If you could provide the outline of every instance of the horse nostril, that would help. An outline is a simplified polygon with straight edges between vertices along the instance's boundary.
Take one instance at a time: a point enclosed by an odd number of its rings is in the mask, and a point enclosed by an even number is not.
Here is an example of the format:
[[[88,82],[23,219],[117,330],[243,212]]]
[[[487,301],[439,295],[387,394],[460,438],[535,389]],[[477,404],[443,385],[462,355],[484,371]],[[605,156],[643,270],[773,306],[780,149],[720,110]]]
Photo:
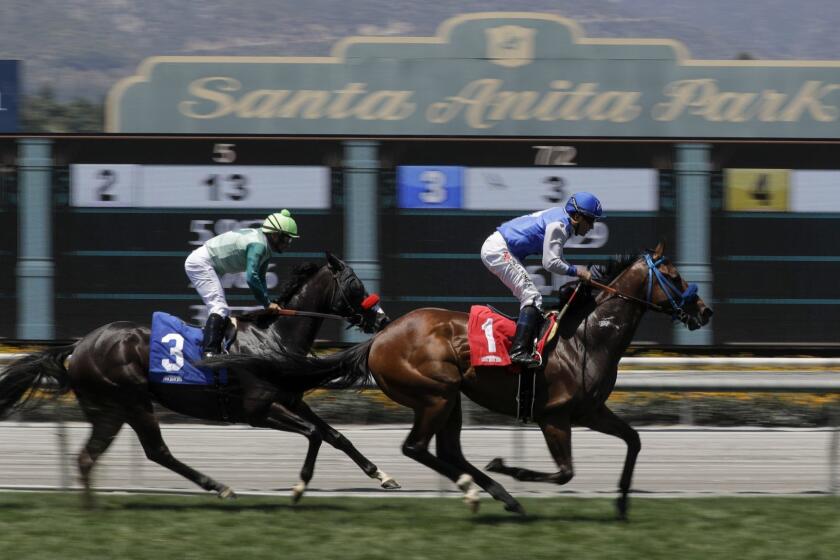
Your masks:
[[[389,317],[384,314],[380,314],[377,318],[374,323],[375,332],[381,331],[383,329],[391,322]]]

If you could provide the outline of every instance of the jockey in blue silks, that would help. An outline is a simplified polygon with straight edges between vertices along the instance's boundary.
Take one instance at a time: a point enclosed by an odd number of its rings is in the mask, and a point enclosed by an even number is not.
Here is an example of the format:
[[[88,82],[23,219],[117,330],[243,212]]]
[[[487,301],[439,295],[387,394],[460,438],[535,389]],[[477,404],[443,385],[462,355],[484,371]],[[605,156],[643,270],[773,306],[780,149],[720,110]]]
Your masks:
[[[537,366],[540,362],[534,356],[533,347],[535,332],[542,314],[542,297],[522,263],[528,255],[542,254],[542,267],[549,272],[561,275],[576,276],[586,283],[591,279],[591,272],[584,266],[578,266],[567,263],[563,257],[563,247],[574,234],[583,236],[593,228],[595,221],[605,217],[600,202],[596,196],[587,192],[577,192],[570,197],[564,207],[553,207],[513,219],[502,224],[485,241],[481,250],[481,258],[486,267],[504,283],[520,301],[520,311],[510,356],[512,362],[527,367]]]

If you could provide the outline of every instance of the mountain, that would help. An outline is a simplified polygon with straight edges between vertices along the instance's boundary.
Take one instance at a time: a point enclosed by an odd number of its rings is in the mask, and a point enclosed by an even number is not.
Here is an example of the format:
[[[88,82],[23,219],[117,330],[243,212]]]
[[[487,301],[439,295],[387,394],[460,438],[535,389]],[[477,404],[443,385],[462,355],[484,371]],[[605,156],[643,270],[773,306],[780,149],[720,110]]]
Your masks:
[[[235,2],[213,3],[178,0],[4,0],[0,5],[0,57],[23,60],[24,91],[33,92],[48,84],[60,99],[80,97],[100,100],[116,80],[131,74],[144,58],[155,55],[326,55],[337,40],[350,35],[432,35],[444,20],[460,13],[486,11],[531,11],[555,13],[578,21],[588,37],[643,37],[674,38],[684,43],[694,58],[733,59],[746,52],[755,58],[788,59],[834,59],[840,55],[840,4],[834,0],[670,0],[456,0],[448,2],[423,2],[416,0],[239,0]]]

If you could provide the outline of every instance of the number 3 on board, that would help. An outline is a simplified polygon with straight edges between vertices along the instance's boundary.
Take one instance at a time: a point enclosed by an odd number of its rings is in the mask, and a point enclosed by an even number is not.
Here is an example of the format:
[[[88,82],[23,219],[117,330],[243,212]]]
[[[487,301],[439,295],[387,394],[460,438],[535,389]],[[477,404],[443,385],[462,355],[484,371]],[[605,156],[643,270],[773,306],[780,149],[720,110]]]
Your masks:
[[[161,342],[164,344],[174,343],[169,349],[170,357],[174,358],[174,362],[167,358],[161,359],[161,364],[167,372],[175,372],[180,371],[184,364],[184,357],[183,352],[184,344],[184,340],[183,336],[177,333],[169,333],[161,338]]]

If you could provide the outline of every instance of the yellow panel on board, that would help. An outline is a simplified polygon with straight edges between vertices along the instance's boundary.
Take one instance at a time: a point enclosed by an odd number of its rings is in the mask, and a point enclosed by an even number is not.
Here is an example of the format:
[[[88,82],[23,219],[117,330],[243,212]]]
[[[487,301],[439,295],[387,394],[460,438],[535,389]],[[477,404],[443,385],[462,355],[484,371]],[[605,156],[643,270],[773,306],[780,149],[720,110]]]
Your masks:
[[[730,211],[767,211],[772,212],[787,211],[789,207],[790,170],[782,169],[725,169],[725,210]]]

